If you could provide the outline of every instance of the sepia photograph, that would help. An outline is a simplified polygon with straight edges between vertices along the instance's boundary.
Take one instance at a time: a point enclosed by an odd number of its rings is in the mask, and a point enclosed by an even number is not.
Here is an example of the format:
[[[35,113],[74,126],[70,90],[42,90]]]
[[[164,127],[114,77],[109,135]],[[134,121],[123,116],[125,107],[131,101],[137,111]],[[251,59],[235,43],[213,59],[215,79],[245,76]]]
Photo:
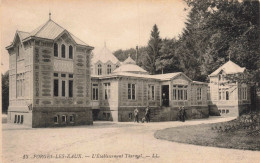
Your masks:
[[[115,163],[140,162],[155,163],[192,162],[196,163],[207,162],[241,162],[260,163],[260,9],[260,2],[256,0],[36,0],[0,0],[1,6],[0,36],[1,60],[1,120],[1,163]]]

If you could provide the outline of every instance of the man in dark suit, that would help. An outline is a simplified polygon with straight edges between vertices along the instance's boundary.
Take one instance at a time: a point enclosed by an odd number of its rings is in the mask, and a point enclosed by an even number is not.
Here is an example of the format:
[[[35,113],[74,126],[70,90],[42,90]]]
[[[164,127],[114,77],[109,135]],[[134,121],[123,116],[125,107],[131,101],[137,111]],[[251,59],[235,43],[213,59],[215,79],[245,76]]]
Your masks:
[[[139,112],[137,108],[135,108],[134,113],[135,118],[135,122],[139,123],[138,116]]]
[[[147,123],[150,122],[150,110],[149,105],[148,105],[145,111],[145,115]]]

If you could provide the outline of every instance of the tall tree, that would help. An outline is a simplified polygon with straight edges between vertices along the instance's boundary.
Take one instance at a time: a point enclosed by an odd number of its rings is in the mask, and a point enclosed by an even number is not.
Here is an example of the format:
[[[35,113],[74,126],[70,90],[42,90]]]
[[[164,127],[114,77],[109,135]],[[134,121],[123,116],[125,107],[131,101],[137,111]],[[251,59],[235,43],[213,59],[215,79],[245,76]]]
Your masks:
[[[160,33],[156,24],[155,24],[151,32],[150,40],[148,42],[147,53],[146,60],[144,60],[143,65],[146,70],[151,74],[155,74],[157,72],[156,69],[156,61],[159,59],[160,55],[160,51],[162,44],[161,46],[162,41],[159,35],[159,33]]]
[[[8,108],[9,104],[9,73],[8,70],[5,74],[1,74],[2,76],[2,113],[7,113]]]

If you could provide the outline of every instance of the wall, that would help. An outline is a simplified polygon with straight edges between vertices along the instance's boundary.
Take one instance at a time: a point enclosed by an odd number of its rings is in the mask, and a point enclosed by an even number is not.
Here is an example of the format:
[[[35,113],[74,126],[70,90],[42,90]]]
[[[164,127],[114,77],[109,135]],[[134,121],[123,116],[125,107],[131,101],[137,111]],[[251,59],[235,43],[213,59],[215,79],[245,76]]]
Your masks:
[[[91,81],[90,74],[90,57],[89,59],[90,51],[83,47],[76,46],[66,33],[57,40],[58,45],[59,57],[54,57],[53,50],[53,45],[51,42],[41,41],[36,41],[35,44],[35,51],[34,49],[35,57],[34,76],[35,80],[34,87],[34,107],[44,106],[48,107],[52,106],[59,107],[69,106],[74,107],[91,107],[90,98]],[[64,79],[60,77],[60,73],[64,73],[68,76],[69,73],[73,74],[73,97],[68,97],[68,93],[66,93],[66,97],[61,97],[61,82],[59,88],[60,92],[58,97],[53,95],[53,82],[54,78],[53,73],[59,73],[59,80]],[[63,43],[66,47],[66,58],[61,58],[61,46]],[[69,59],[68,56],[69,48],[68,50],[69,45],[73,45],[73,59]],[[68,86],[68,82],[66,82],[66,89]]]
[[[40,127],[57,127],[68,126],[85,125],[89,125],[93,124],[92,116],[92,112],[91,108],[79,107],[74,107],[73,110],[69,107],[35,107],[33,111],[33,115],[32,120],[33,124],[32,126],[33,128]],[[72,122],[70,122],[69,117],[71,115],[72,115],[76,118],[75,119],[72,124]],[[66,118],[66,122],[62,122],[61,119],[62,115],[64,115],[68,118]],[[58,124],[54,122],[54,118],[55,116],[59,116]]]
[[[122,77],[119,81],[119,106],[122,107],[133,107],[131,106],[138,107],[144,107],[148,105],[151,106],[160,106],[160,100],[161,90],[159,82],[155,80],[151,79],[144,79],[129,77]],[[129,99],[128,98],[128,83],[135,84],[136,84],[136,98],[135,100]],[[153,100],[148,100],[148,85],[154,85],[155,89],[155,99]]]

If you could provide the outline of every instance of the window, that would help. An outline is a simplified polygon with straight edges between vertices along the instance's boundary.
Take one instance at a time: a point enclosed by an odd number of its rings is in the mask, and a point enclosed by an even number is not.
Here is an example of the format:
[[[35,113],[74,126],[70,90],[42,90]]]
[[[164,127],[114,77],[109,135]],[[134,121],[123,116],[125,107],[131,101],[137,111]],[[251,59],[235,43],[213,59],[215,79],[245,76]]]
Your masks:
[[[128,114],[129,119],[132,119],[133,118],[133,114],[131,113]]]
[[[69,49],[69,58],[72,59],[73,59],[73,48],[70,44]]]
[[[183,86],[178,86],[178,100],[183,100]]]
[[[229,100],[229,93],[230,92],[226,91],[226,100]]]
[[[98,66],[98,75],[102,75],[102,65],[100,63]]]
[[[197,100],[202,100],[202,89],[201,88],[197,88]]]
[[[58,79],[54,79],[54,85],[53,90],[54,96],[58,96],[59,92],[58,94],[59,90],[59,80]]]
[[[105,100],[106,100],[110,98],[110,83],[104,83],[104,96]]]
[[[75,119],[74,115],[70,115],[70,123],[74,123]]]
[[[207,90],[207,100],[211,100],[210,91],[210,87],[208,87]]]
[[[226,114],[230,113],[229,112],[228,108],[226,111]]]
[[[248,88],[244,87],[242,89],[241,87],[242,96],[242,100],[247,100],[247,89]]]
[[[98,100],[98,84],[92,84],[92,100]]]
[[[58,73],[54,73],[54,77],[58,77]]]
[[[62,122],[66,122],[66,115],[62,115]]]
[[[187,89],[182,90],[184,91],[184,100],[187,100]]]
[[[154,85],[148,85],[148,100],[155,100],[155,94]]]
[[[73,80],[69,80],[69,97],[73,97]]]
[[[17,73],[16,88],[17,88],[16,91],[16,96],[19,97],[23,97],[25,94],[25,86],[24,81],[25,83],[24,74],[22,73],[18,74]]]
[[[183,100],[187,100],[188,98],[188,94],[187,96],[188,91],[187,90],[188,86],[186,85],[173,85],[173,100],[181,100],[179,101]]]
[[[58,44],[56,43],[54,43],[54,56],[57,57],[58,57]]]
[[[66,54],[65,50],[65,46],[66,45],[62,44],[61,49],[62,54],[62,58],[64,58],[66,57],[65,54],[66,56],[65,52]]]
[[[54,123],[56,123],[57,125],[58,121],[58,116],[55,116],[54,119]]]
[[[120,67],[118,66],[120,65],[116,65],[116,68]]]
[[[20,115],[18,115],[17,123],[20,123]]]
[[[221,100],[221,89],[219,89],[219,100]]]
[[[173,100],[177,100],[177,86],[175,85],[173,85]]]
[[[73,74],[69,74],[69,78],[73,78]]]
[[[135,100],[135,84],[128,84],[128,99],[130,99]]]
[[[65,85],[66,85],[64,80],[63,82],[62,80],[62,96],[65,97]]]
[[[223,108],[222,113],[225,113],[225,110]]]
[[[66,77],[66,74],[61,74],[61,77]]]
[[[107,74],[110,74],[111,72],[111,65],[107,65]]]
[[[21,117],[20,123],[23,124],[23,121],[24,119],[22,114]]]
[[[14,123],[18,122],[17,121],[17,115],[15,115]]]

